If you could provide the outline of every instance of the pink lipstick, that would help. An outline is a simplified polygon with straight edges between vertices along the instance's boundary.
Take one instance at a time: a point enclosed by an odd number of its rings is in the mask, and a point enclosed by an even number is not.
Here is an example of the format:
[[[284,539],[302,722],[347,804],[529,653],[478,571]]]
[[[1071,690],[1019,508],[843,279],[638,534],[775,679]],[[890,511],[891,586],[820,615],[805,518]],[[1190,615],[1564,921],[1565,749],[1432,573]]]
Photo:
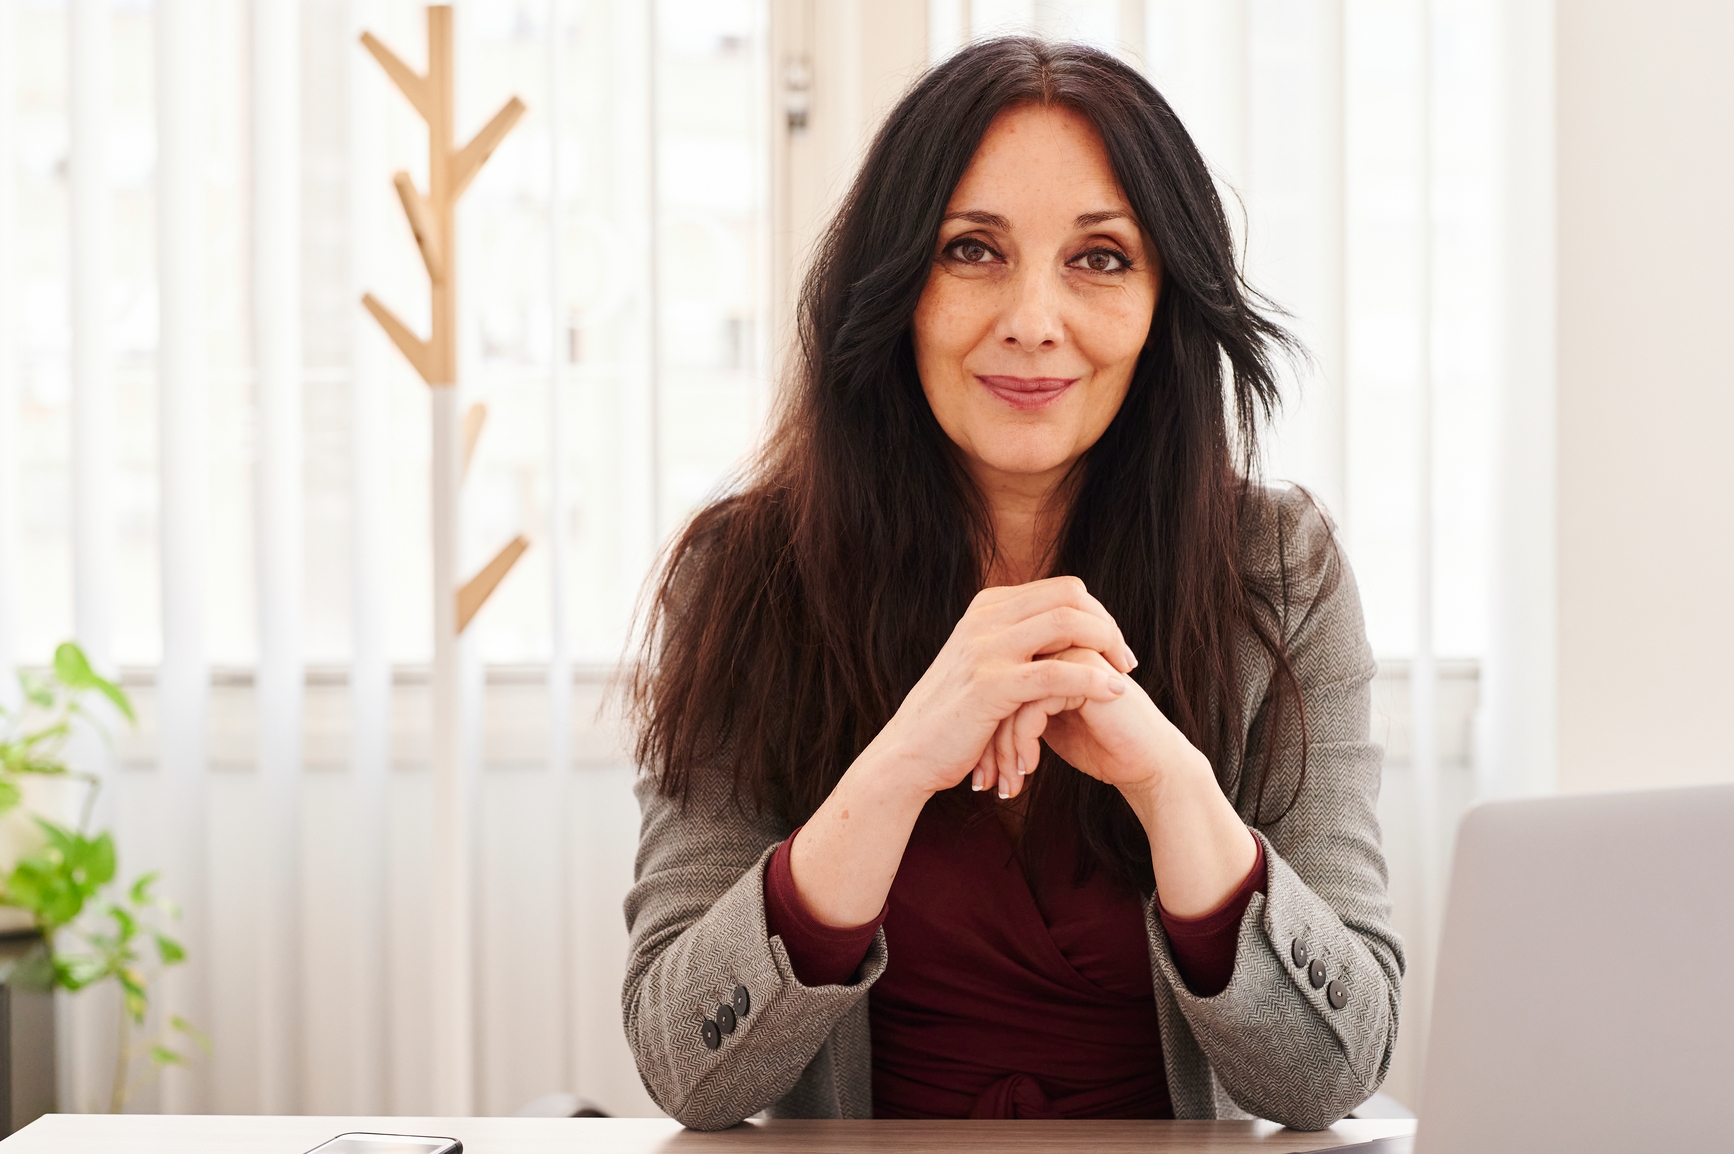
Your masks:
[[[1054,404],[1079,378],[1054,378],[1050,377],[1030,378],[995,375],[977,375],[977,380],[993,394],[1013,407],[1023,411],[1037,410]]]

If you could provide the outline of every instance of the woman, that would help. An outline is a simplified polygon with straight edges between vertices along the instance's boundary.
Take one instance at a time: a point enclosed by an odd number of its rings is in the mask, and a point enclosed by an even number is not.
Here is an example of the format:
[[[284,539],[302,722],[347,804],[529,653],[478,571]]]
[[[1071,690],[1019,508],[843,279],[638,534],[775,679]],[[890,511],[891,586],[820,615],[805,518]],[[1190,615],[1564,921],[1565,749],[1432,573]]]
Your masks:
[[[1165,102],[1136,72],[1094,49],[1015,38],[973,46],[928,73],[888,117],[818,254],[800,302],[801,362],[774,436],[741,491],[701,512],[672,550],[654,600],[634,681],[643,817],[622,1005],[645,1086],[664,1109],[693,1128],[723,1128],[756,1113],[844,1117],[1219,1117],[1246,1111],[1304,1129],[1328,1126],[1378,1088],[1394,1049],[1402,953],[1390,929],[1375,806],[1381,755],[1367,739],[1371,662],[1353,582],[1324,517],[1304,494],[1252,485],[1257,430],[1277,396],[1268,359],[1288,338],[1255,310],[1234,266],[1231,233],[1201,157]]]

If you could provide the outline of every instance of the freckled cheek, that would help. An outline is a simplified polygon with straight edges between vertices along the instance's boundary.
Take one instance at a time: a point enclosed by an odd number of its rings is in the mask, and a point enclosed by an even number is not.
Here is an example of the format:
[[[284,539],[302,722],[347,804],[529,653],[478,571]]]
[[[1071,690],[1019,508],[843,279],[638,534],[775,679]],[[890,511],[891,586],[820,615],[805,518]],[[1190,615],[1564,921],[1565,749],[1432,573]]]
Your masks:
[[[965,431],[974,390],[967,388],[967,376],[962,367],[963,359],[973,346],[967,331],[968,311],[959,307],[955,293],[945,291],[944,278],[937,278],[942,284],[930,284],[924,291],[912,321],[916,345],[917,367],[923,389],[936,419],[951,439],[961,444],[968,440]]]
[[[1145,344],[1149,329],[1149,313],[1136,308],[1128,309],[1099,309],[1088,312],[1073,329],[1078,348],[1095,371],[1110,373],[1115,371],[1128,372]]]
[[[929,367],[942,370],[949,375],[961,374],[961,360],[979,344],[992,324],[993,310],[980,286],[951,277],[936,277],[925,289],[914,318],[915,331],[921,358]]]

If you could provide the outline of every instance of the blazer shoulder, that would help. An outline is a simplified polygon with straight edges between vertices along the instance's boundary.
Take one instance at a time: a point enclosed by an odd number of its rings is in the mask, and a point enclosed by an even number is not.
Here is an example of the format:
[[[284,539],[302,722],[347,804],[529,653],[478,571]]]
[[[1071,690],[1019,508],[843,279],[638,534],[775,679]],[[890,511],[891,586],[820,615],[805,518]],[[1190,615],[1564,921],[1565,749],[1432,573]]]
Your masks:
[[[1276,606],[1288,610],[1303,609],[1332,592],[1343,575],[1344,561],[1337,537],[1337,525],[1322,503],[1305,487],[1249,484],[1243,498],[1240,522],[1240,547],[1243,575],[1252,587]]]

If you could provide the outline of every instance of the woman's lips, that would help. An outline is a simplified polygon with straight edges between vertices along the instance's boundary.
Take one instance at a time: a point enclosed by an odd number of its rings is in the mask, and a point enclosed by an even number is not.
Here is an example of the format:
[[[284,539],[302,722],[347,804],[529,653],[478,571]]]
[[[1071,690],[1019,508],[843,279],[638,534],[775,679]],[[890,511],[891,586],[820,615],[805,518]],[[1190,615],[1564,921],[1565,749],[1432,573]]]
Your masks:
[[[977,375],[977,379],[995,396],[1017,409],[1026,411],[1044,408],[1055,403],[1079,378],[1025,378],[1010,376]]]

